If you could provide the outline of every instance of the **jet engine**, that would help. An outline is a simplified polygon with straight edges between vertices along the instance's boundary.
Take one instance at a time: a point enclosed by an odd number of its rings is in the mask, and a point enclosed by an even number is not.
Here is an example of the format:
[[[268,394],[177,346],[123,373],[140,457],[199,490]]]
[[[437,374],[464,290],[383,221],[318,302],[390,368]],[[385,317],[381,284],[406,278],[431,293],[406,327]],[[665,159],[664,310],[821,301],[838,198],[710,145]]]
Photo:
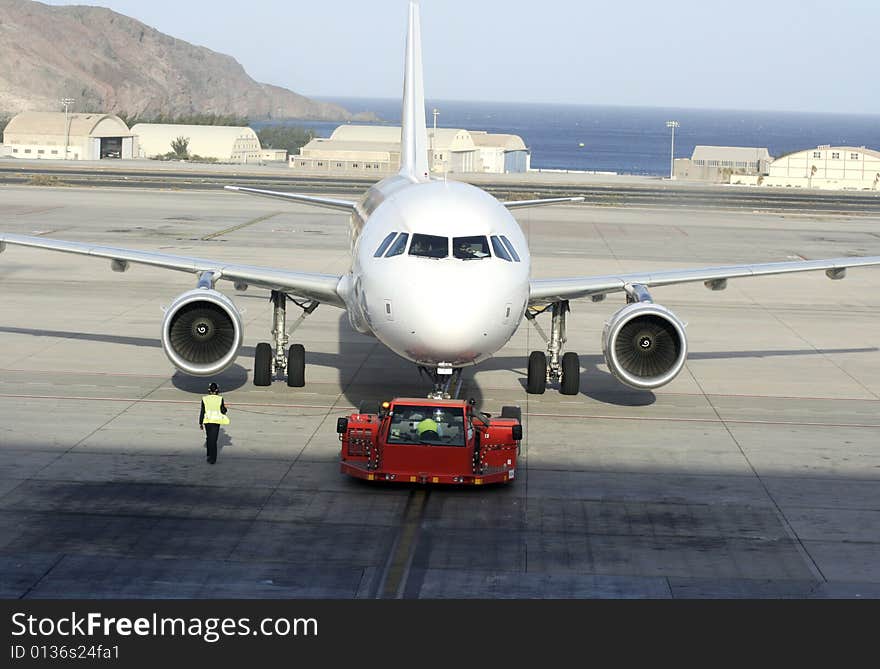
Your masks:
[[[199,376],[214,375],[224,370],[232,364],[241,348],[243,336],[240,314],[231,300],[213,289],[199,288],[182,294],[167,308],[162,325],[162,343],[164,351],[175,367],[188,374]]]
[[[614,314],[606,324],[603,333],[603,349],[605,360],[612,373],[622,382],[637,389],[653,389],[667,384],[677,376],[685,363],[687,352],[687,341],[683,323],[668,308],[649,302],[630,303]]]

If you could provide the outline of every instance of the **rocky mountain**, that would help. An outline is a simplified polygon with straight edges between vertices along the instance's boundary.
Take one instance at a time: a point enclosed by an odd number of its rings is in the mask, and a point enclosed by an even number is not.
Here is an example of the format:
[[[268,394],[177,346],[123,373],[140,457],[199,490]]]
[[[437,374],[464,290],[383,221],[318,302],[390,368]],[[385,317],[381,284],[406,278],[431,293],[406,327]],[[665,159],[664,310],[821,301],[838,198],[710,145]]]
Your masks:
[[[283,88],[254,81],[234,58],[169,36],[138,21],[105,8],[82,6],[51,6],[29,0],[0,0],[0,112],[17,112],[27,110],[59,110],[61,97],[74,98],[74,111],[105,111],[143,117],[161,113],[176,115],[195,113],[234,114],[256,120],[268,118],[294,118],[316,120],[371,120],[361,116],[356,119],[342,107],[312,100]]]

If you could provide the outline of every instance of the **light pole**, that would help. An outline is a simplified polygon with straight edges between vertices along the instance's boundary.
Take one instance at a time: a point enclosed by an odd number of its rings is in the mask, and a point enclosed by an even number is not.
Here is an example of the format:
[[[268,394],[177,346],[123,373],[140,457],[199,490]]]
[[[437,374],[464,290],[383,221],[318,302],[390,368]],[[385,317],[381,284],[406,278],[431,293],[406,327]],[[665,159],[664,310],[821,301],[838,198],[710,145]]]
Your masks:
[[[436,162],[435,147],[435,141],[437,125],[437,118],[439,114],[439,109],[434,108],[432,112],[433,116],[433,132],[431,138],[431,150],[432,172],[433,170],[433,166]]]
[[[674,179],[674,143],[675,129],[680,127],[680,123],[674,120],[666,121],[666,127],[671,128],[671,147],[670,170],[670,180]]]
[[[61,99],[61,103],[64,107],[65,113],[65,139],[64,160],[68,160],[69,128],[70,130],[69,113],[69,107],[74,104],[75,100],[74,99],[65,97]]]

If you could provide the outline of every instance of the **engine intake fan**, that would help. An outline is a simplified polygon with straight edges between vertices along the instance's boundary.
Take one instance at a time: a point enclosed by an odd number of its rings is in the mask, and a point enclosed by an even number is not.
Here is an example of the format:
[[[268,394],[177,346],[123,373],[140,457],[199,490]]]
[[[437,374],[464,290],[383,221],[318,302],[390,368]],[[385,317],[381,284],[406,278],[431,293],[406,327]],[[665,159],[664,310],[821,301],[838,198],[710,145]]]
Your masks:
[[[615,314],[606,325],[603,334],[603,351],[607,365],[614,375],[625,384],[638,389],[652,389],[665,385],[674,379],[682,369],[687,355],[687,343],[684,325],[674,314],[663,306],[647,302],[628,304]]]
[[[239,312],[229,298],[214,290],[200,288],[185,293],[178,297],[167,310],[162,325],[162,343],[166,354],[174,365],[182,371],[192,375],[205,376],[217,374],[230,366],[237,356],[242,344],[242,327]]]

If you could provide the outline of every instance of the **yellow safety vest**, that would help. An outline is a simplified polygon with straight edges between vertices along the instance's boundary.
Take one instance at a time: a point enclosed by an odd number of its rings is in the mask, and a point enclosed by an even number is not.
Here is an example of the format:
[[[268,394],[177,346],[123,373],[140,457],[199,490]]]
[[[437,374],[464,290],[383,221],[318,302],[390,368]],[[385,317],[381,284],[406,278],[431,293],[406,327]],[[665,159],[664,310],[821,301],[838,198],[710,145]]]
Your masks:
[[[213,424],[228,425],[230,422],[229,418],[221,412],[221,404],[224,402],[222,396],[216,395],[209,395],[202,398],[205,409],[203,423],[207,424],[209,423]]]
[[[438,425],[433,419],[427,418],[420,422],[417,426],[417,431],[420,436],[426,431],[431,431],[438,432]]]

